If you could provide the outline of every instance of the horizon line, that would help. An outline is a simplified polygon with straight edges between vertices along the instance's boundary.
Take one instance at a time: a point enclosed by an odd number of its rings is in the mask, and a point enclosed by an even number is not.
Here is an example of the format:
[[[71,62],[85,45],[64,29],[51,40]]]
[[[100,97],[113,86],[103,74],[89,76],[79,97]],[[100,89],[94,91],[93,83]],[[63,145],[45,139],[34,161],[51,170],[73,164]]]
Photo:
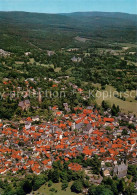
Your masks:
[[[117,13],[126,14],[133,15],[137,15],[136,13],[121,12],[117,12],[116,10],[116,12],[112,11],[81,11],[67,12],[59,12],[55,13],[49,12],[39,12],[31,11],[27,11],[19,10],[21,11],[17,10],[13,10],[9,11],[8,9],[8,11],[4,11],[0,10],[0,12],[19,12],[30,13],[45,14],[65,14],[80,13],[90,13],[94,12],[95,14],[95,12],[106,13]]]

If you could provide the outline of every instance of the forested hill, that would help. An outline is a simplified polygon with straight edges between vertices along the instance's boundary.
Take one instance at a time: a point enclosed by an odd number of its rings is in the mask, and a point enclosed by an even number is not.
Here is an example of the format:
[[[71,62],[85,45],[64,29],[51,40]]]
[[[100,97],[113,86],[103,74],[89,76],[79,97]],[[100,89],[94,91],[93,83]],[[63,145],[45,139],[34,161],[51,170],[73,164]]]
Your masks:
[[[79,12],[67,14],[45,14],[39,13],[17,12],[0,12],[0,48],[11,51],[22,50],[27,50],[30,48],[36,48],[47,49],[67,47],[75,47],[84,46],[98,42],[102,43],[115,42],[136,42],[137,19],[137,15],[128,14],[124,13],[117,13],[95,12]],[[83,37],[87,39],[86,43],[73,39],[77,36]]]
[[[95,12],[78,12],[68,13],[64,13],[63,15],[75,17],[82,17],[80,16],[85,17],[103,17],[112,18],[121,19],[128,20],[128,19],[132,21],[137,21],[137,16],[136,14],[132,14],[117,12],[97,12],[93,11]]]

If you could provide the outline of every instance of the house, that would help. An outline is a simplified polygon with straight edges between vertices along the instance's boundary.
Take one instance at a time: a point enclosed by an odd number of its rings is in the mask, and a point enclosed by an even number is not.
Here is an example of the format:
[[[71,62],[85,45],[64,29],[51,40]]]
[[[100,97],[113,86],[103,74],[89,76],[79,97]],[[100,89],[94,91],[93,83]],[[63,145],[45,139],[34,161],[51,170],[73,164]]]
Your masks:
[[[110,175],[110,170],[107,168],[103,170],[103,174],[105,177],[109,177]]]
[[[5,57],[6,56],[10,56],[10,53],[6,51],[5,51],[2,49],[0,49],[0,55]]]
[[[68,112],[70,112],[70,107],[69,109],[68,103],[63,103],[64,109]]]
[[[83,128],[83,133],[89,135],[93,132],[93,128],[91,124],[89,124],[91,123],[87,124],[87,126]]]
[[[80,171],[82,168],[82,166],[77,163],[70,163],[68,166],[69,169],[75,171]]]
[[[25,109],[27,111],[29,109],[30,105],[30,101],[28,99],[20,102],[19,102],[18,106],[22,108],[21,109],[24,111]]]
[[[0,170],[0,174],[5,174],[7,171],[7,169],[5,168],[1,169]]]
[[[71,129],[72,131],[76,129],[76,125],[75,122],[71,124]]]
[[[55,52],[53,51],[47,50],[48,57],[49,56],[51,56],[55,54]]]
[[[31,123],[30,122],[26,122],[25,127],[27,130],[31,128]]]
[[[71,61],[74,62],[81,62],[82,59],[79,57],[76,58],[75,55],[72,59],[71,57]]]
[[[31,53],[32,52],[27,52],[26,51],[25,56],[29,56]]]
[[[125,165],[123,161],[120,165],[115,165],[114,169],[114,173],[113,174],[118,176],[118,178],[121,178],[126,177],[127,173],[128,166],[126,163]]]
[[[83,129],[81,128],[85,125],[83,124],[85,123],[81,122],[75,125],[75,129],[79,131]]]
[[[92,182],[92,183],[97,185],[101,184],[101,183],[103,179],[103,177],[102,176],[94,175],[95,176],[90,178],[90,182]]]
[[[32,119],[33,122],[38,122],[40,120],[39,116],[33,116]]]

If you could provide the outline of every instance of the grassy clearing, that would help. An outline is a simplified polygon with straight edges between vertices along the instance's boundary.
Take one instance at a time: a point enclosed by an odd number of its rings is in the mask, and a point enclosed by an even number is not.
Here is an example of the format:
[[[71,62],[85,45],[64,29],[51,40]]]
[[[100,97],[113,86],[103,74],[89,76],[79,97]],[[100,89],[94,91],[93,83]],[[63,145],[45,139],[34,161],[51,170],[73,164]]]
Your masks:
[[[15,61],[15,64],[20,65],[24,64],[24,62],[19,61]]]
[[[72,67],[68,69],[67,69],[65,73],[67,73],[65,74],[71,76],[71,73],[74,68]]]
[[[31,64],[36,63],[37,66],[41,66],[49,68],[53,68],[54,70],[54,64],[40,64],[40,63],[35,61],[34,58],[30,58],[30,62]],[[28,64],[29,64],[29,63],[28,62]]]
[[[101,84],[97,83],[93,83],[93,86],[97,88],[101,89]]]
[[[101,97],[99,93],[98,96],[96,99],[97,104],[100,105],[101,105],[101,104],[103,100],[107,101],[112,107],[113,104],[118,105],[119,105],[120,108],[122,112],[127,113],[132,113],[137,115],[137,101],[135,101],[134,96],[135,96],[136,92],[137,91],[130,91],[132,92],[132,96],[134,97],[129,97],[125,99],[127,100],[124,101],[118,98],[113,95],[114,91],[116,91],[114,87],[110,86],[107,86],[105,90],[101,90],[102,94],[101,92]],[[127,91],[128,94],[131,92]],[[103,96],[104,93],[104,98]],[[131,101],[133,102],[130,102]]]
[[[126,63],[129,65],[133,64],[133,65],[137,66],[137,62],[129,61]]]
[[[53,70],[56,72],[60,72],[62,70],[60,69],[62,68],[58,67]]]
[[[137,95],[137,91],[135,90],[133,90],[125,92],[130,96],[125,99],[130,102],[132,102],[130,101],[137,103],[137,102],[134,97],[136,97]]]
[[[136,44],[130,43],[120,43],[120,46],[127,47],[136,47]]]
[[[30,58],[30,63],[34,63],[35,62],[34,58]]]
[[[49,188],[47,184],[42,186],[41,187],[40,189],[35,192],[33,192],[33,194],[38,195],[38,194],[41,195],[76,195],[76,193],[71,192],[70,188],[72,184],[72,182],[70,182],[68,188],[67,187],[66,191],[61,190],[61,183],[54,184],[50,187]],[[49,191],[51,190],[49,189],[54,188],[58,191],[56,193],[54,192]],[[81,195],[80,193],[79,195]]]

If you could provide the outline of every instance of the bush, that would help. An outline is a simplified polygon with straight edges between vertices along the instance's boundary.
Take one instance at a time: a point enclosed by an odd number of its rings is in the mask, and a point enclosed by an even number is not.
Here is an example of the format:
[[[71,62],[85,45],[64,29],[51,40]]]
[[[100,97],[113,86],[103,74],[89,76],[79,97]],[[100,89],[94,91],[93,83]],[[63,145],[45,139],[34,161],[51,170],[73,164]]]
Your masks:
[[[51,188],[50,190],[51,192],[55,192],[56,194],[57,190],[55,188]]]
[[[51,187],[53,183],[51,180],[48,182],[48,187]]]
[[[74,192],[78,193],[82,192],[82,190],[83,186],[81,181],[74,181],[74,182],[71,187],[71,191]]]
[[[41,187],[46,181],[46,179],[44,175],[40,175],[38,176],[34,179],[33,191],[34,190],[35,191]]]
[[[66,189],[68,186],[68,182],[66,181],[64,181],[61,186],[62,190],[66,190]]]

